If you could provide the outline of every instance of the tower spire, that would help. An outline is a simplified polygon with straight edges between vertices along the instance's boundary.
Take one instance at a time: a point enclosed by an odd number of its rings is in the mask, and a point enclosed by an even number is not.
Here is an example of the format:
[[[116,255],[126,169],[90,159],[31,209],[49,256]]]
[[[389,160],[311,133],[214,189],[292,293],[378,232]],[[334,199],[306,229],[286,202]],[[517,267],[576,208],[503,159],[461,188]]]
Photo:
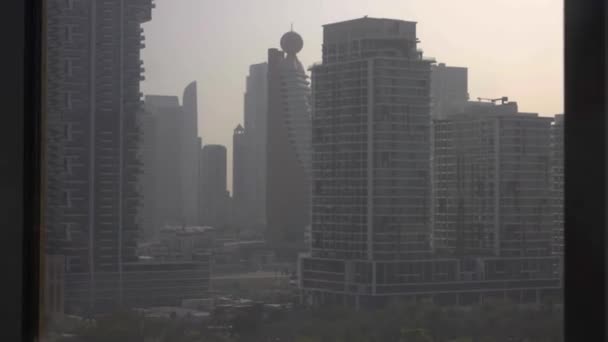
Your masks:
[[[293,32],[293,22],[291,22],[291,27],[290,31]]]

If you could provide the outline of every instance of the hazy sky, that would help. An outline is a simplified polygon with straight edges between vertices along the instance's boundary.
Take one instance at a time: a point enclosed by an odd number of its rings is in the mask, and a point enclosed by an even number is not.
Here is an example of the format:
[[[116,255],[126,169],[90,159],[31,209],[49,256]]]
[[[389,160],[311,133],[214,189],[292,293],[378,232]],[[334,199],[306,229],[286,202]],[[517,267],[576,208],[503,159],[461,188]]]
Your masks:
[[[294,29],[304,38],[304,48],[299,57],[305,67],[321,59],[322,24],[368,16],[416,21],[420,47],[425,54],[449,65],[469,67],[469,91],[471,98],[508,96],[511,100],[519,103],[520,110],[545,115],[552,115],[563,112],[563,3],[559,0],[299,0],[156,0],[151,22],[145,24],[146,47],[143,51],[146,80],[143,85],[144,94],[181,95],[185,86],[194,79],[198,82],[199,118],[199,132],[205,144],[222,144],[228,146],[229,160],[229,187],[231,183],[231,151],[233,127],[242,122],[245,81],[249,65],[265,61],[268,48],[279,47],[279,40],[293,21]]]

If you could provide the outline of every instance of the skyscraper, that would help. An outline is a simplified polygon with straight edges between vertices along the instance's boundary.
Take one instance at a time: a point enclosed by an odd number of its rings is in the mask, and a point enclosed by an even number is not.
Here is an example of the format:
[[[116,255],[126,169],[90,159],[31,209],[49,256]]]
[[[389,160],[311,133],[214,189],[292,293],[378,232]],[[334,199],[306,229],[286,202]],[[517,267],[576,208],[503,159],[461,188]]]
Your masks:
[[[399,273],[409,266],[408,260],[429,257],[430,161],[430,94],[431,60],[425,59],[417,48],[416,22],[366,17],[324,26],[323,61],[312,68],[313,119],[312,124],[313,163],[312,212],[312,247],[309,256],[300,257],[301,286],[307,299],[317,302],[356,303],[364,302],[371,303],[387,293],[398,293]]]
[[[246,91],[244,95],[244,122],[243,131],[239,133],[240,147],[234,151],[233,188],[233,196],[235,204],[235,216],[239,217],[237,224],[244,229],[253,229],[256,234],[261,234],[266,224],[266,189],[267,119],[268,97],[268,64],[264,62],[250,66],[246,82]]]
[[[201,187],[202,179],[202,153],[203,141],[201,137],[198,137],[197,142],[197,155],[196,159],[197,165],[196,165],[198,184],[196,189],[197,197],[197,207],[196,205],[197,211],[197,224],[201,224],[202,220],[202,215],[201,211],[202,205],[202,191],[201,193],[202,185]]]
[[[251,228],[253,225],[252,218],[252,206],[253,202],[251,196],[253,195],[252,182],[253,178],[251,167],[252,160],[249,155],[249,148],[245,129],[239,123],[233,132],[233,200],[235,225],[241,229]]]
[[[246,137],[250,161],[248,164],[248,174],[252,176],[247,181],[249,189],[251,189],[250,196],[252,206],[251,210],[252,220],[257,224],[264,226],[266,222],[266,173],[267,151],[267,132],[268,100],[268,64],[265,62],[250,66],[249,73],[247,77],[246,90],[244,101],[244,128],[246,131]]]
[[[183,206],[182,213],[185,224],[192,225],[198,224],[198,157],[200,146],[198,139],[198,118],[197,95],[197,86],[196,82],[192,82],[185,88],[182,99],[182,114],[183,116],[181,134],[181,152],[182,156],[181,160],[182,164],[181,169],[181,182],[183,198]]]
[[[435,195],[435,221],[433,239],[435,251],[443,255],[465,256],[486,255],[506,257],[545,256],[550,255],[551,237],[551,187],[549,175],[550,167],[550,130],[552,119],[529,113],[519,113],[516,102],[497,105],[492,103],[470,102],[462,114],[453,115],[444,120],[435,120],[435,157],[434,161]]]
[[[74,307],[85,308],[111,306],[120,301],[120,281],[108,288],[98,283],[98,275],[108,273],[122,275],[124,262],[136,260],[135,245],[138,230],[136,219],[139,196],[137,190],[137,175],[140,171],[137,158],[138,131],[136,116],[141,107],[139,86],[143,77],[140,56],[143,38],[141,24],[151,19],[151,0],[130,1],[51,1],[47,3],[47,62],[48,66],[47,121],[48,140],[46,157],[47,173],[47,210],[45,219],[51,254],[65,254],[67,275],[80,274],[78,284],[66,284],[67,311]]]
[[[219,228],[223,227],[229,223],[230,196],[227,190],[227,178],[226,174],[227,166],[227,155],[226,148],[221,145],[205,145],[201,151],[201,208],[202,224]]]
[[[143,174],[141,178],[143,199],[142,218],[146,225],[144,229],[146,237],[153,237],[163,227],[168,224],[187,225],[195,225],[199,223],[199,204],[198,193],[199,181],[198,162],[200,147],[200,141],[197,130],[197,108],[196,83],[192,82],[185,89],[181,106],[177,96],[149,95],[145,96],[145,113],[140,115],[140,124],[143,130],[140,146],[143,159]]]
[[[290,31],[283,35],[281,42],[282,51],[275,49],[268,50],[268,107],[267,128],[266,213],[267,225],[266,238],[280,255],[295,258],[295,252],[304,248],[304,228],[310,223],[310,179],[309,175],[310,163],[310,91],[308,77],[296,54],[303,48],[303,40],[296,32]]]
[[[148,187],[143,187],[144,212],[154,218],[146,218],[144,222],[152,222],[153,226],[144,228],[154,237],[165,224],[185,224],[183,215],[184,199],[182,171],[183,165],[182,141],[183,113],[177,96],[146,95],[145,100],[145,120],[152,123],[144,126],[152,131],[144,131],[144,138],[142,145],[145,149],[144,154],[144,170],[142,179]]]

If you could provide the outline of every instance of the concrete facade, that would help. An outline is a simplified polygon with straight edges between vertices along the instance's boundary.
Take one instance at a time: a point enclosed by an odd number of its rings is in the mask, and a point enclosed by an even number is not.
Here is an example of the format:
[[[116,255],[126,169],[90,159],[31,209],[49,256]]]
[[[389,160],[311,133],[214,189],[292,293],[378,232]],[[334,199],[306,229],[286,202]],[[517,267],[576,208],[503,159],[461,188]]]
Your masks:
[[[201,213],[202,219],[201,223],[206,226],[211,226],[217,228],[223,227],[231,223],[231,214],[230,210],[231,206],[231,199],[227,189],[227,152],[225,147],[221,145],[205,145],[201,151],[201,181],[200,185],[201,189]]]
[[[313,114],[312,135],[313,150],[312,237],[310,254],[300,258],[300,285],[306,298],[315,301],[322,300],[326,293],[339,293],[345,298],[373,297],[379,295],[380,284],[386,280],[386,286],[396,281],[397,268],[387,268],[383,265],[407,265],[412,260],[430,258],[430,81],[432,60],[423,58],[422,52],[417,49],[416,23],[397,20],[368,18],[358,19],[324,26],[323,62],[312,67]]]
[[[540,117],[535,114],[518,112],[517,103],[497,104],[471,102],[463,114],[453,115],[444,120],[436,120],[434,124],[435,140],[434,176],[435,214],[433,240],[435,253],[453,256],[485,255],[512,257],[550,255],[551,234],[550,145],[550,131],[552,118]]]

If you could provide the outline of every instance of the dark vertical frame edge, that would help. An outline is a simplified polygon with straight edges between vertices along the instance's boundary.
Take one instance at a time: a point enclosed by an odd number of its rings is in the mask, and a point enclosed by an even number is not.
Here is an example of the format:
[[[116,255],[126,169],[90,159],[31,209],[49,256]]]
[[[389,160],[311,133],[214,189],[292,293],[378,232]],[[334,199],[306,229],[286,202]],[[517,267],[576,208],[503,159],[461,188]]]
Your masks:
[[[40,106],[39,99],[39,51],[40,6],[38,0],[4,0],[0,17],[0,39],[3,43],[3,52],[0,56],[0,67],[3,109],[0,119],[0,227],[2,231],[0,247],[3,275],[0,287],[2,326],[0,330],[0,341],[30,341],[35,339],[37,333],[38,313],[38,264],[37,256],[39,252],[37,222],[40,216],[37,210],[39,198],[38,163],[39,111]]]
[[[607,5],[605,0],[565,0],[565,117],[565,275],[564,279],[565,293],[565,341],[606,341],[606,294],[606,256],[605,252],[606,236],[606,141],[607,128],[605,92],[606,74],[606,31],[605,18]]]
[[[24,178],[23,213],[23,221],[24,225],[22,247],[23,263],[24,267],[22,271],[23,287],[22,305],[23,309],[22,334],[22,341],[35,341],[39,339],[41,311],[41,276],[42,271],[41,262],[42,247],[41,243],[42,217],[42,150],[43,146],[42,105],[43,55],[43,0],[22,0],[25,7],[24,26],[25,37],[24,62],[24,105],[23,174]]]

